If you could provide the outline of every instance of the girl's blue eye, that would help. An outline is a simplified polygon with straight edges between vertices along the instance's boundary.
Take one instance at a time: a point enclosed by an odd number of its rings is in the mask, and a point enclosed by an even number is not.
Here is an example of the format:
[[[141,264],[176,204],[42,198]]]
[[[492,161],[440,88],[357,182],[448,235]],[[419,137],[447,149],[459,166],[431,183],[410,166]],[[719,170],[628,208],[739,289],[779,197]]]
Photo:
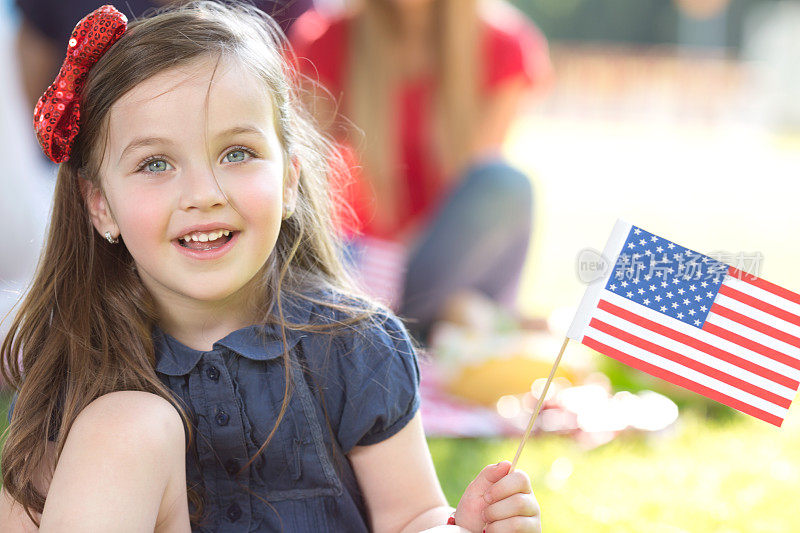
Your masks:
[[[244,161],[247,155],[246,151],[241,149],[237,149],[231,151],[226,154],[225,158],[226,162],[235,163]]]
[[[168,164],[165,160],[158,159],[148,162],[146,166],[147,171],[155,173],[162,172],[167,170]]]

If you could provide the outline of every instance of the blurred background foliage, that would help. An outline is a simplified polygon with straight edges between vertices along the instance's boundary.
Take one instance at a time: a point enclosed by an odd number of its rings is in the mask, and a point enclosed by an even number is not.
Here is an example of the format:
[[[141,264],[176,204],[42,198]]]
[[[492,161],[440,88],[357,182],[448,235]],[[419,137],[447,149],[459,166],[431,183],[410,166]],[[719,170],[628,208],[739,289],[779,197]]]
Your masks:
[[[529,16],[553,42],[599,42],[647,45],[672,45],[718,47],[726,47],[736,54],[741,47],[745,30],[746,15],[760,4],[772,3],[776,0],[678,0],[674,1],[656,0],[511,0],[515,5]]]

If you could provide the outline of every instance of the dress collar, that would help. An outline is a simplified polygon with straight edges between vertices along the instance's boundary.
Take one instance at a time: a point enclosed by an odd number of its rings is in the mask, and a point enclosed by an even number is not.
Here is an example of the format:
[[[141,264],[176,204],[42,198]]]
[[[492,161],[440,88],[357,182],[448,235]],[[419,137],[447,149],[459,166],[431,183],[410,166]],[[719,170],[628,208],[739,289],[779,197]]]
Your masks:
[[[156,371],[163,374],[174,376],[186,375],[195,367],[204,354],[227,349],[251,360],[264,361],[280,357],[284,350],[280,325],[272,323],[247,326],[232,332],[213,344],[213,349],[208,352],[187,347],[157,326],[153,329],[153,337],[156,359]],[[294,303],[284,303],[284,315],[289,323],[309,323],[313,304],[303,301]],[[305,332],[286,328],[286,345],[290,350],[294,347]]]

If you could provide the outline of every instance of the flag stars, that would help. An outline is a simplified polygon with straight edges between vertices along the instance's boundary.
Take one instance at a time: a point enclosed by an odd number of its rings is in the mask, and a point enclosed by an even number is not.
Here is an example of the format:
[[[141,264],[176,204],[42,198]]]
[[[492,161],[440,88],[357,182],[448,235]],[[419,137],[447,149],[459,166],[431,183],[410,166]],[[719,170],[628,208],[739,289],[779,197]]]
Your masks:
[[[610,286],[609,284],[609,289],[613,291],[617,289],[616,284],[611,284]]]
[[[607,290],[667,315],[672,319],[680,320],[688,325],[702,327],[703,319],[707,314],[719,286],[727,276],[727,265],[650,233],[634,226],[617,260],[617,276],[608,282]]]

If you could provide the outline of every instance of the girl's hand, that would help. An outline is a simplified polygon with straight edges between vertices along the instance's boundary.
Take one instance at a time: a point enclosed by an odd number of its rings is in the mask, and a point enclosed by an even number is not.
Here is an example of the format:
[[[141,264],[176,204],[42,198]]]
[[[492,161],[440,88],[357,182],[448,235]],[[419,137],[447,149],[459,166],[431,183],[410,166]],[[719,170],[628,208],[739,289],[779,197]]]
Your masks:
[[[540,512],[538,503],[533,495],[529,478],[524,471],[516,470],[509,473],[511,462],[502,461],[496,465],[486,466],[470,484],[466,489],[456,509],[455,519],[456,524],[471,531],[480,533],[485,529],[486,533],[515,532],[541,533]]]

